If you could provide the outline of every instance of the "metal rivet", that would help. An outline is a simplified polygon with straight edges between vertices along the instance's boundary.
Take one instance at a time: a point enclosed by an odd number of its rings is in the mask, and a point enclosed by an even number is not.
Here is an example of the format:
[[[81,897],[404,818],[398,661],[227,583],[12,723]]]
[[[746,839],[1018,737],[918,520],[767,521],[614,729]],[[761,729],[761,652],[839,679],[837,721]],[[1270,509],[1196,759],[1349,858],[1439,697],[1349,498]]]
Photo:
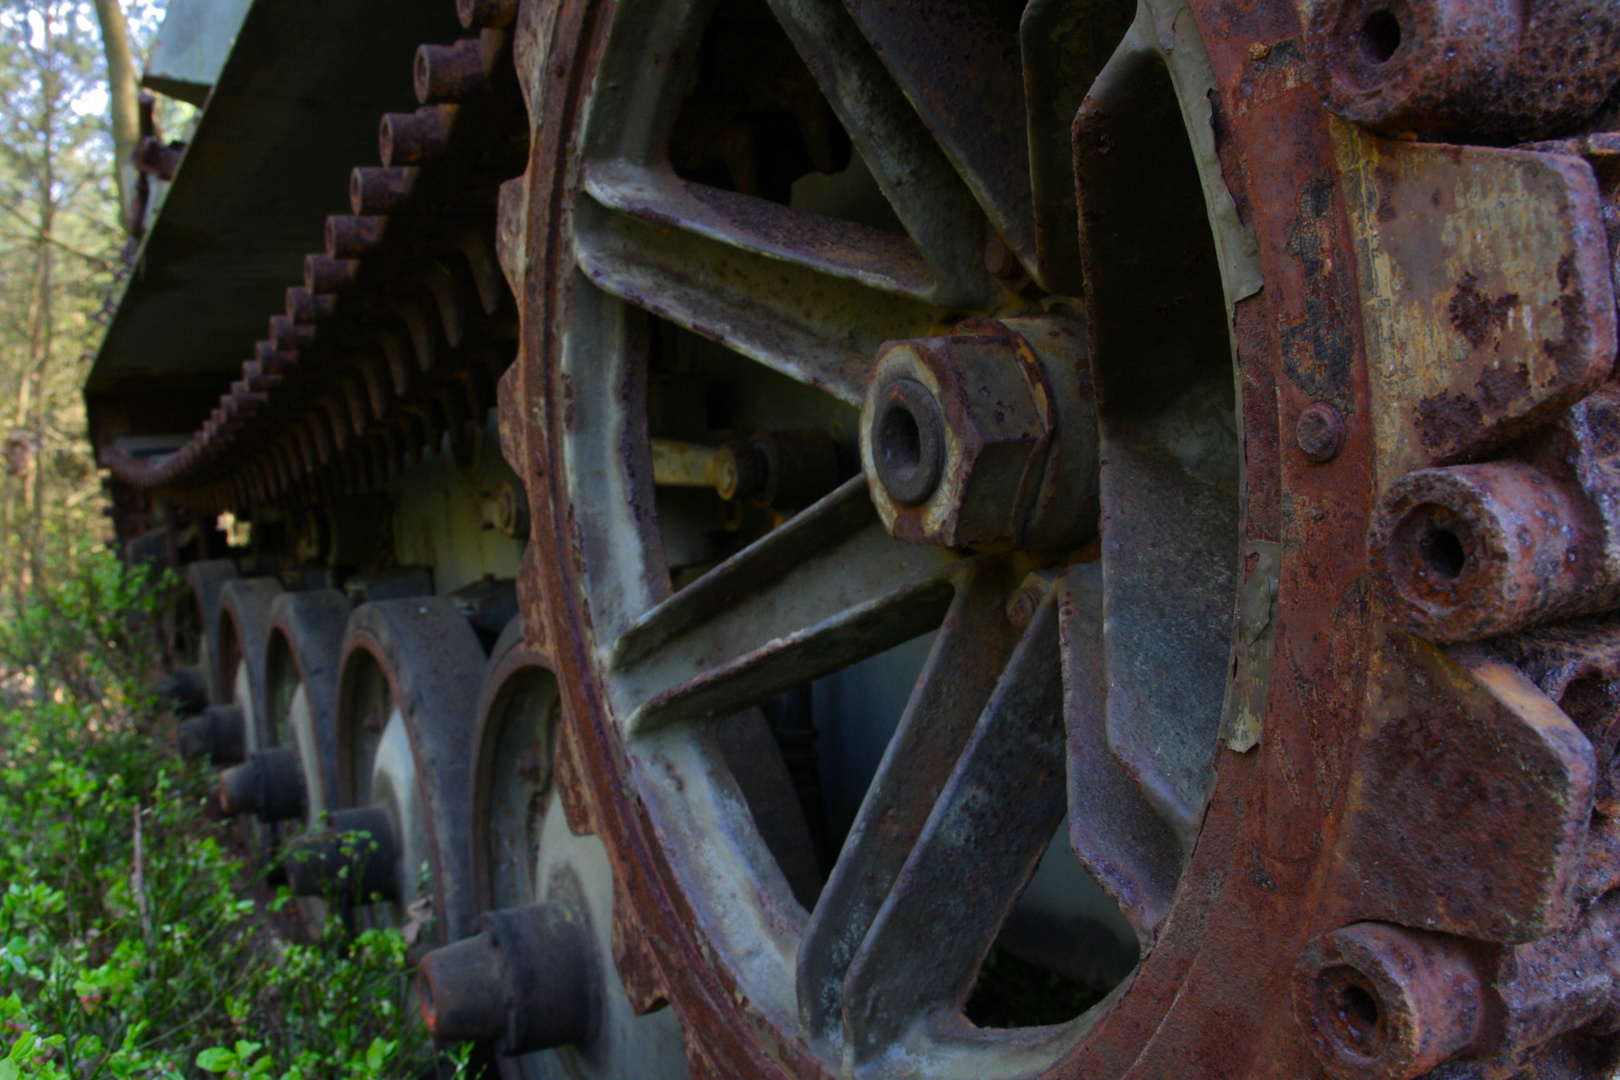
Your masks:
[[[1318,401],[1306,408],[1300,415],[1296,429],[1296,442],[1300,449],[1309,459],[1318,464],[1324,464],[1333,460],[1341,452],[1345,439],[1345,423],[1339,411],[1328,402]]]

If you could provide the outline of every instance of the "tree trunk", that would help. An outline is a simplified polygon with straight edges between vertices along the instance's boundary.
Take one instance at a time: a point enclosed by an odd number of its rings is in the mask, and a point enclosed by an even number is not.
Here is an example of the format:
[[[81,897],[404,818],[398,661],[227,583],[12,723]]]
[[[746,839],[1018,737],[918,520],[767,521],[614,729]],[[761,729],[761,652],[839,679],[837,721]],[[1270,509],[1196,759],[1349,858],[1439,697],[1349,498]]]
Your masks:
[[[126,230],[133,231],[137,224],[134,220],[134,178],[133,154],[140,135],[137,78],[126,22],[119,0],[95,0],[107,67],[115,151],[116,173],[122,217]]]

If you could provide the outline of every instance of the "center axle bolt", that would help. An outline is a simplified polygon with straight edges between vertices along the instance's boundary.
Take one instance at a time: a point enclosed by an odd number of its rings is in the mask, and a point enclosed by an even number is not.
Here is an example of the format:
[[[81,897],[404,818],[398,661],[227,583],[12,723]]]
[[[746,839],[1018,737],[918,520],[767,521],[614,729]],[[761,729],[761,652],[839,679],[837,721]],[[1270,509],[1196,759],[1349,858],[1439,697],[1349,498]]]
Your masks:
[[[400,850],[391,816],[381,805],[331,812],[325,828],[306,835],[287,847],[285,859],[290,887],[295,896],[327,897],[340,893],[340,899],[352,903],[367,903],[375,896],[388,901],[400,898],[397,871]]]
[[[475,935],[427,954],[418,965],[417,984],[423,1017],[435,1041],[497,1043],[501,1054],[512,1056],[585,1041],[592,1029],[598,991],[589,933],[583,920],[566,903],[550,902],[482,915]]]
[[[187,760],[206,758],[215,768],[236,765],[246,759],[246,727],[241,708],[233,704],[208,707],[199,715],[180,724],[177,732],[180,755]]]
[[[884,389],[880,405],[874,412],[874,429],[870,437],[875,449],[875,462],[880,481],[894,500],[904,506],[915,506],[927,501],[938,487],[945,461],[944,421],[932,394],[919,382],[902,378],[888,384]]]
[[[1096,420],[1081,321],[1067,317],[1048,316],[1006,320],[970,319],[949,336],[886,343],[880,350],[862,412],[861,453],[873,500],[888,530],[899,539],[955,547],[1067,550],[1084,545],[1095,533],[1098,517]]]
[[[267,750],[254,752],[246,763],[220,773],[219,792],[221,810],[228,816],[252,814],[267,822],[298,819],[304,816],[306,805],[305,784],[298,750],[291,747],[278,747]]]

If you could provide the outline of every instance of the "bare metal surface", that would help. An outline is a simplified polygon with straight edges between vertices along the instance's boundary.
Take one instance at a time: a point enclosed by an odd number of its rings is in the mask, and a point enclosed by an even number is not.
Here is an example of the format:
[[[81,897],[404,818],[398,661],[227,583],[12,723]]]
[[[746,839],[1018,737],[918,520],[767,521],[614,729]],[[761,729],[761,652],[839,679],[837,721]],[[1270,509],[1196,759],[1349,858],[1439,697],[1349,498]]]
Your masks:
[[[1477,458],[1552,418],[1607,377],[1615,358],[1615,315],[1611,274],[1600,220],[1601,198],[1591,170],[1575,158],[1551,154],[1378,141],[1343,124],[1333,127],[1337,157],[1348,165],[1346,180],[1358,193],[1349,210],[1360,269],[1373,302],[1364,309],[1379,486],[1387,486],[1410,469]],[[1512,245],[1497,242],[1500,234],[1514,237]]]
[[[1007,620],[1001,598],[1020,569],[1015,558],[1008,567],[990,563],[966,569],[918,688],[862,805],[860,816],[832,873],[801,943],[796,983],[800,1014],[808,1030],[824,1036],[841,1029],[844,982],[850,966],[912,851],[934,805],[934,793],[942,789],[991,696],[1022,629]]]
[[[842,988],[846,1030],[857,1059],[880,1057],[890,1044],[930,1013],[950,1014],[964,997],[1011,904],[1062,817],[1066,792],[1063,780],[1062,696],[1057,647],[1058,616],[1055,599],[1047,600],[1026,627],[915,844],[851,963]],[[926,932],[939,953],[918,950],[917,939]]]

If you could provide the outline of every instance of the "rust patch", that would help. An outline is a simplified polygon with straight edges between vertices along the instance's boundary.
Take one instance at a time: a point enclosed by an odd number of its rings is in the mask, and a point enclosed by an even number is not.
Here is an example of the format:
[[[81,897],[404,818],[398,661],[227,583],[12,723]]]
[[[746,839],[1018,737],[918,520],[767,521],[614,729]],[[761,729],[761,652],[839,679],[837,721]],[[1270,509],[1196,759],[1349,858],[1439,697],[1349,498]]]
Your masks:
[[[1484,425],[1484,411],[1480,402],[1468,394],[1440,394],[1421,400],[1417,408],[1417,425],[1421,441],[1427,449],[1449,448],[1465,440]]]
[[[1593,803],[1594,765],[1590,744],[1569,719],[1520,672],[1482,653],[1465,649],[1451,655],[1392,629],[1386,632],[1370,687],[1366,725],[1356,777],[1347,800],[1345,837],[1338,853],[1337,891],[1346,914],[1499,942],[1527,942],[1569,925],[1576,914],[1572,903]]]
[[[636,914],[636,900],[626,879],[629,867],[619,864],[614,875],[614,894],[611,946],[616,968],[633,1011],[640,1016],[669,1005],[671,998],[670,989],[661,967],[649,946],[649,940]]]
[[[1615,303],[1602,223],[1602,201],[1591,171],[1580,159],[1551,153],[1376,140],[1346,125],[1333,127],[1338,157],[1345,170],[1372,384],[1377,484],[1384,488],[1404,473],[1430,465],[1475,460],[1521,436],[1595,388],[1608,374],[1615,356]]]
[[[1563,325],[1563,334],[1556,340],[1544,338],[1541,342],[1541,349],[1554,362],[1561,377],[1568,379],[1578,377],[1584,358],[1592,343],[1592,328],[1584,316],[1587,300],[1585,293],[1577,283],[1569,283],[1567,279],[1573,276],[1568,269],[1573,257],[1567,256],[1559,264],[1558,276],[1561,288],[1565,290],[1556,303]],[[1610,351],[1612,357],[1613,347],[1611,342]]]
[[[1500,334],[1506,327],[1509,315],[1520,302],[1519,293],[1506,293],[1490,299],[1478,290],[1478,280],[1472,272],[1465,272],[1459,282],[1448,306],[1448,314],[1452,326],[1476,349],[1482,346],[1493,333]],[[1384,181],[1390,175],[1381,169],[1378,174],[1380,190],[1379,219],[1385,220],[1385,203],[1388,192],[1384,190]]]

